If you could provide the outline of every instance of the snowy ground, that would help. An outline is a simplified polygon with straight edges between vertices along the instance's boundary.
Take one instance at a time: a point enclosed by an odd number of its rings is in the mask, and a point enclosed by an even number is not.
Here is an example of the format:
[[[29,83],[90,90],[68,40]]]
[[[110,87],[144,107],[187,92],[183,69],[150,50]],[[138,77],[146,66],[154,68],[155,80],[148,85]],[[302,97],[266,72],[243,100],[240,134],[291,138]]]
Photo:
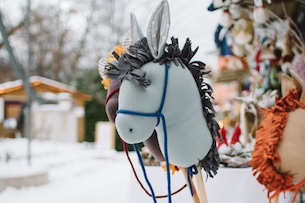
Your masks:
[[[128,189],[126,189],[129,176],[125,175],[131,170],[124,153],[104,151],[87,144],[71,144],[48,141],[43,141],[33,140],[31,145],[32,151],[32,156],[31,167],[28,166],[26,157],[27,153],[27,139],[21,139],[13,140],[7,139],[0,139],[0,178],[13,176],[24,175],[41,171],[48,171],[49,183],[36,187],[30,187],[19,189],[9,187],[0,193],[0,203],[82,203],[86,202],[91,203],[99,203],[126,202]],[[6,162],[6,152],[11,156],[10,162]]]
[[[18,189],[11,187],[7,187],[2,192],[0,188],[0,203],[115,203],[154,202],[140,188],[131,172],[131,168],[124,153],[100,149],[92,144],[84,143],[65,143],[50,141],[33,140],[31,144],[32,159],[29,167],[27,160],[27,139],[19,138],[21,139],[0,139],[0,185],[1,187],[1,179],[12,177],[25,176],[41,172],[48,173],[48,183],[38,186],[25,187]],[[234,185],[241,188],[243,192],[234,190],[227,194],[221,194],[226,198],[228,203],[257,202],[267,202],[266,195],[263,188],[257,184],[253,177],[251,179],[251,169],[225,169],[220,169],[218,176],[213,179],[209,179],[206,183],[206,189],[208,194],[208,198],[212,199],[219,196],[216,191],[224,191],[228,184],[233,183],[231,179],[238,180]],[[166,182],[165,173],[158,167],[152,167],[149,172],[149,176],[156,189],[158,194],[163,194],[166,189]],[[184,190],[173,197],[173,202],[192,202],[188,190]],[[186,182],[178,175],[173,178],[173,184],[172,188],[179,188]],[[287,193],[285,199],[282,197],[278,203],[288,203],[292,196],[292,194]],[[131,152],[131,158],[137,169],[139,168],[135,154]],[[167,202],[167,199],[162,199],[157,202],[162,203]],[[209,201],[212,203],[220,203],[224,201]],[[7,154],[10,158],[7,162]]]

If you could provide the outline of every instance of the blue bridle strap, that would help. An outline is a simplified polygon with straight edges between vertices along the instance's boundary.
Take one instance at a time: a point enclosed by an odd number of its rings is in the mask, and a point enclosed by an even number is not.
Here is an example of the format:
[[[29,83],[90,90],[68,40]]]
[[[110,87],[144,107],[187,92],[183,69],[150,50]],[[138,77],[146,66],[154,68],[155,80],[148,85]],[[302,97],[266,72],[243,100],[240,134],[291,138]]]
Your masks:
[[[167,90],[168,80],[168,71],[169,67],[167,63],[165,63],[165,70],[164,83],[162,97],[159,109],[156,113],[145,113],[128,110],[120,109],[117,112],[117,114],[121,113],[139,116],[150,117],[156,117],[158,120],[156,126],[158,126],[160,122],[160,117],[162,122],[164,135],[164,156],[166,164],[166,168],[168,187],[168,202],[171,203],[171,186],[170,171],[170,167],[168,155],[168,141],[167,136],[166,121],[162,111],[164,104]],[[148,180],[146,171],[139,151],[136,144],[133,144],[133,148],[134,147],[138,157],[144,176],[145,179],[151,191],[152,196],[154,203],[157,203],[156,198],[153,189],[149,180]]]
[[[191,196],[194,196],[194,193],[191,181],[191,176],[193,175],[197,175],[198,173],[198,171],[195,165],[188,167],[187,170],[187,178],[190,190]]]
[[[155,194],[151,184],[149,180],[148,179],[147,175],[143,161],[141,157],[141,155],[138,148],[136,144],[133,144],[133,146],[135,150],[140,164],[144,177],[145,181],[146,181],[149,188],[151,192],[151,195],[153,199],[154,203],[157,203]]]
[[[122,110],[118,110],[116,113],[118,114],[119,113],[133,115],[147,117],[155,117],[159,120],[158,121],[156,125],[157,127],[159,124],[161,115],[163,114],[159,112],[153,113],[146,113],[138,112],[127,110],[120,109]]]

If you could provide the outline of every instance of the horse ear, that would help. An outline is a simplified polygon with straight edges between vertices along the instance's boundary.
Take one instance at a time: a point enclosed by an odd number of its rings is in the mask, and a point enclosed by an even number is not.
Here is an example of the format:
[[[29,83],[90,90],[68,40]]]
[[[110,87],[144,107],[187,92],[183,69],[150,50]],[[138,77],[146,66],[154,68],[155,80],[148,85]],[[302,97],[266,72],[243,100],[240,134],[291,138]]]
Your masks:
[[[128,48],[131,44],[131,38],[130,31],[129,31],[126,36],[122,44],[123,48],[128,49]]]
[[[132,13],[131,12],[130,19],[130,38],[131,44],[134,44],[135,43],[144,37],[144,36],[140,28],[135,15]]]
[[[281,86],[282,96],[284,96],[288,95],[290,90],[293,89],[297,88],[296,87],[296,85],[293,79],[287,75],[285,74],[283,74],[282,77],[282,81]]]
[[[167,38],[168,36],[170,21],[169,5],[167,1],[168,0],[163,0],[157,7],[153,13],[150,19],[147,30],[147,37],[148,45],[151,51],[152,55],[155,59],[159,58],[163,55],[162,51],[166,43]]]
[[[298,92],[300,92],[300,100],[301,102],[305,102],[305,88],[304,84],[302,80],[294,71],[290,70],[291,75],[294,81],[297,88]]]

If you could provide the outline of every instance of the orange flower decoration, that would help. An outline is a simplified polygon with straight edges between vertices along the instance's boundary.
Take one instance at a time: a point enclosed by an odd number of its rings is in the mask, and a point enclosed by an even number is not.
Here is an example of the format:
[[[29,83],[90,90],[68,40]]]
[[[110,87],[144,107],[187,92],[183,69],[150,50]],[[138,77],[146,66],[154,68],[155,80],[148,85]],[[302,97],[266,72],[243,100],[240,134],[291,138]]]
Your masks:
[[[121,45],[118,45],[114,47],[114,52],[120,56],[121,56],[122,53],[127,52],[128,52],[127,48],[126,48]],[[102,75],[102,79],[101,83],[104,87],[107,90],[109,86],[111,79],[106,77],[105,75]],[[107,63],[117,60],[112,53],[113,53],[113,51],[110,51],[108,55],[108,59],[104,60],[106,59],[100,59]]]
[[[169,165],[171,173],[173,176],[174,174],[174,173],[179,171],[181,169],[177,166],[172,164]],[[166,165],[165,164],[161,166],[165,172],[166,170]]]
[[[103,78],[101,81],[101,83],[104,87],[105,90],[108,90],[110,82],[111,79],[109,78]]]
[[[116,47],[115,45],[114,51],[115,52],[120,56],[121,56],[121,54],[128,51],[126,48],[121,45],[117,45]],[[109,54],[109,59],[108,57],[107,62],[111,62],[115,60],[116,60],[116,59],[112,53],[113,53],[113,52],[112,50]]]

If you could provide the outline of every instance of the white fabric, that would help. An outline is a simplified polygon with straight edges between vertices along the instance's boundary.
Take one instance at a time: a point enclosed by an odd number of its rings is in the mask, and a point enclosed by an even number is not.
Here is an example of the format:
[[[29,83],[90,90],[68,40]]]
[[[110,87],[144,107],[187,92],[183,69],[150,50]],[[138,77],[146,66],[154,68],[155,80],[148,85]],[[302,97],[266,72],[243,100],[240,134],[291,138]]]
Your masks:
[[[188,167],[198,163],[198,161],[204,158],[210,149],[212,144],[212,137],[207,125],[207,123],[203,115],[200,95],[195,82],[189,70],[185,67],[177,66],[173,63],[170,64],[168,75],[168,83],[164,106],[162,112],[165,116],[168,142],[168,150],[169,162],[177,166]],[[137,111],[135,112],[153,113],[157,112],[161,103],[164,81],[164,73],[165,65],[159,65],[155,63],[146,63],[142,68],[146,73],[147,79],[152,83],[147,87],[138,86],[127,80],[123,81],[120,89],[119,100],[119,109]],[[150,137],[157,123],[157,119],[153,117],[148,117],[123,114],[117,114],[115,123],[120,136],[126,143],[138,143],[144,141]],[[160,120],[160,124],[156,127],[159,144],[162,152],[164,152],[164,135],[162,122]]]

